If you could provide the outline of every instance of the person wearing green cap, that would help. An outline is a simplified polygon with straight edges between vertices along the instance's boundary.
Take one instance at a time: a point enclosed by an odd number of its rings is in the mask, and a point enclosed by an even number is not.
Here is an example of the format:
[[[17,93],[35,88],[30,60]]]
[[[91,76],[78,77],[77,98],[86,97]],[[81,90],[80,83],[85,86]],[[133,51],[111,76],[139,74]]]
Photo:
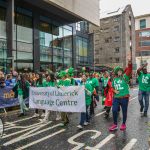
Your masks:
[[[88,114],[89,110],[92,100],[91,96],[93,92],[93,89],[91,85],[87,82],[86,83],[87,78],[86,75],[82,75],[82,78],[81,85],[84,85],[85,87],[85,98],[86,108],[86,112],[82,112],[81,114],[80,123],[77,127],[81,129],[84,127],[82,126],[87,126],[89,123],[89,118],[90,120],[89,113]]]
[[[138,77],[139,89],[138,98],[141,108],[140,107],[140,111],[142,114],[144,109],[144,114],[143,116],[147,117],[147,113],[149,106],[149,101],[150,85],[150,75],[147,71],[147,68],[146,68],[148,64],[147,63],[141,67],[137,70]],[[144,105],[143,100],[144,98],[145,103],[145,107]]]
[[[66,86],[66,87],[71,85],[71,80],[67,78],[67,75],[65,71],[61,71],[60,74],[60,78],[61,78],[58,83],[58,87],[65,86]],[[62,112],[61,115],[62,120],[63,122],[63,126],[65,126],[69,123],[69,119],[67,113],[66,112]]]
[[[70,67],[67,72],[68,77],[71,81],[71,85],[74,86],[75,86],[75,81],[73,77],[74,75],[74,68]]]
[[[126,129],[127,112],[129,99],[129,82],[132,71],[132,64],[130,60],[128,63],[128,67],[125,72],[125,74],[123,68],[118,66],[114,69],[115,75],[115,76],[112,83],[113,90],[114,94],[113,103],[112,109],[113,115],[114,124],[109,128],[109,131],[113,131],[118,129],[117,121],[118,115],[118,110],[121,105],[122,110],[123,118],[122,126],[121,124],[120,130],[123,131]]]

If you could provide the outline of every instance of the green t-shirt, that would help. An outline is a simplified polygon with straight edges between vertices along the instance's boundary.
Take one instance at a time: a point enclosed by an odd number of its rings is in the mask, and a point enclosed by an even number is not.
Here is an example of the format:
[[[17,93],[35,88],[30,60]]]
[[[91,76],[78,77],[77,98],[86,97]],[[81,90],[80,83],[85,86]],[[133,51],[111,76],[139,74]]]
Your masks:
[[[44,87],[55,87],[56,83],[51,81],[49,82],[46,81],[43,83]]]
[[[59,80],[58,85],[59,86],[71,86],[71,80],[67,78],[68,79],[62,80],[63,79]]]
[[[102,84],[102,85],[104,88],[107,87],[108,81],[110,79],[103,77],[101,78]]]
[[[141,71],[138,77],[139,86],[139,90],[143,91],[147,91],[145,92],[150,91],[150,74],[146,73],[148,74],[145,74],[142,72]]]
[[[16,85],[17,87],[18,85],[18,95],[22,95],[28,97],[28,93],[29,94],[27,91],[23,91],[21,87],[21,82],[19,80]],[[30,85],[31,84],[27,81],[25,81],[25,86],[26,90],[29,89]]]
[[[93,92],[93,90],[91,89],[93,89],[91,85],[87,82],[85,83],[81,83],[81,85],[85,85],[85,87],[91,94],[90,96],[87,92],[86,90],[85,92],[85,96],[86,106],[89,106],[91,104],[92,100],[91,96]]]
[[[119,92],[117,95],[115,92],[114,97],[116,98],[123,97],[129,95],[129,84],[128,86],[129,80],[129,78],[125,73],[123,77],[118,77],[114,78],[113,82],[112,83],[113,88]]]
[[[97,78],[93,78],[92,81],[92,85],[95,89],[95,87],[99,87],[99,82]]]
[[[94,88],[93,84],[94,86],[93,82],[93,78],[88,78],[86,82],[87,83],[91,85],[92,86],[92,90],[93,92]]]

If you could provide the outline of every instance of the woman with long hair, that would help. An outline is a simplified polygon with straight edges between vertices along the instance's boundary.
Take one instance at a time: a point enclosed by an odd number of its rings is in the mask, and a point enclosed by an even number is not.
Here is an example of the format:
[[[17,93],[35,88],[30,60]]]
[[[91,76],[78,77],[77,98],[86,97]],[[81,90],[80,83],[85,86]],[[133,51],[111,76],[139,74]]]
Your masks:
[[[20,106],[21,113],[20,113],[19,117],[25,116],[25,113],[28,109],[25,103],[25,99],[29,97],[29,89],[30,85],[28,81],[26,79],[24,75],[25,74],[21,74],[20,76],[20,80],[17,81],[17,83],[13,89],[17,89],[18,93],[18,98]]]

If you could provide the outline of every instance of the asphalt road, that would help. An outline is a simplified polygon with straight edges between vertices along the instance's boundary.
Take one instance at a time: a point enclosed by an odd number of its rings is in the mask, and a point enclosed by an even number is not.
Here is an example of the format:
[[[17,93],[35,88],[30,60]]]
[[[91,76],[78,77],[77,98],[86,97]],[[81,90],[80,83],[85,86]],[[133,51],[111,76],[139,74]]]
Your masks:
[[[131,96],[129,106],[127,125],[127,130],[123,132],[119,130],[115,132],[111,133],[107,130],[112,123],[112,114],[107,121],[104,117],[102,106],[100,104],[96,109],[96,113],[91,121],[90,125],[85,127],[83,130],[79,130],[77,127],[80,117],[80,113],[75,113],[69,114],[70,124],[66,127],[61,127],[61,121],[55,121],[53,116],[50,121],[46,125],[40,122],[39,118],[33,118],[33,111],[30,112],[26,117],[20,118],[17,117],[17,114],[10,114],[3,119],[5,123],[5,127],[4,134],[2,138],[0,138],[0,150],[21,150],[25,149],[30,150],[81,150],[85,149],[86,150],[90,149],[95,150],[101,149],[102,150],[150,150],[149,148],[148,139],[150,135],[150,112],[148,113],[148,117],[141,117],[139,110],[140,109],[137,97],[138,90],[136,88],[131,90]],[[121,124],[121,120],[122,116],[120,116],[119,126]]]

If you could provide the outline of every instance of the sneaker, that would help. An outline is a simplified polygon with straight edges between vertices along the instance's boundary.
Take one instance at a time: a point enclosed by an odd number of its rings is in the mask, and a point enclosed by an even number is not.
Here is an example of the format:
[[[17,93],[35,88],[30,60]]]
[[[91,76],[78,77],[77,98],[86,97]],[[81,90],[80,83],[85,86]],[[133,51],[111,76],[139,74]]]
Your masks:
[[[142,116],[147,117],[147,112],[144,112],[144,115]]]
[[[17,116],[20,117],[26,116],[24,115],[26,114],[22,113]]]
[[[41,117],[45,117],[45,113],[42,113]]]
[[[34,117],[32,118],[39,117],[39,114],[35,113],[33,116]]]
[[[84,126],[85,126],[89,125],[89,122],[84,122]]]
[[[118,126],[115,124],[113,124],[109,129],[109,131],[114,131],[118,129]]]
[[[126,130],[126,124],[122,124],[120,128],[121,132],[122,131]]]
[[[61,120],[61,117],[57,117],[56,120],[56,121]]]
[[[82,129],[84,127],[82,125],[78,125],[77,128]]]
[[[140,111],[142,114],[144,107],[141,106]]]

